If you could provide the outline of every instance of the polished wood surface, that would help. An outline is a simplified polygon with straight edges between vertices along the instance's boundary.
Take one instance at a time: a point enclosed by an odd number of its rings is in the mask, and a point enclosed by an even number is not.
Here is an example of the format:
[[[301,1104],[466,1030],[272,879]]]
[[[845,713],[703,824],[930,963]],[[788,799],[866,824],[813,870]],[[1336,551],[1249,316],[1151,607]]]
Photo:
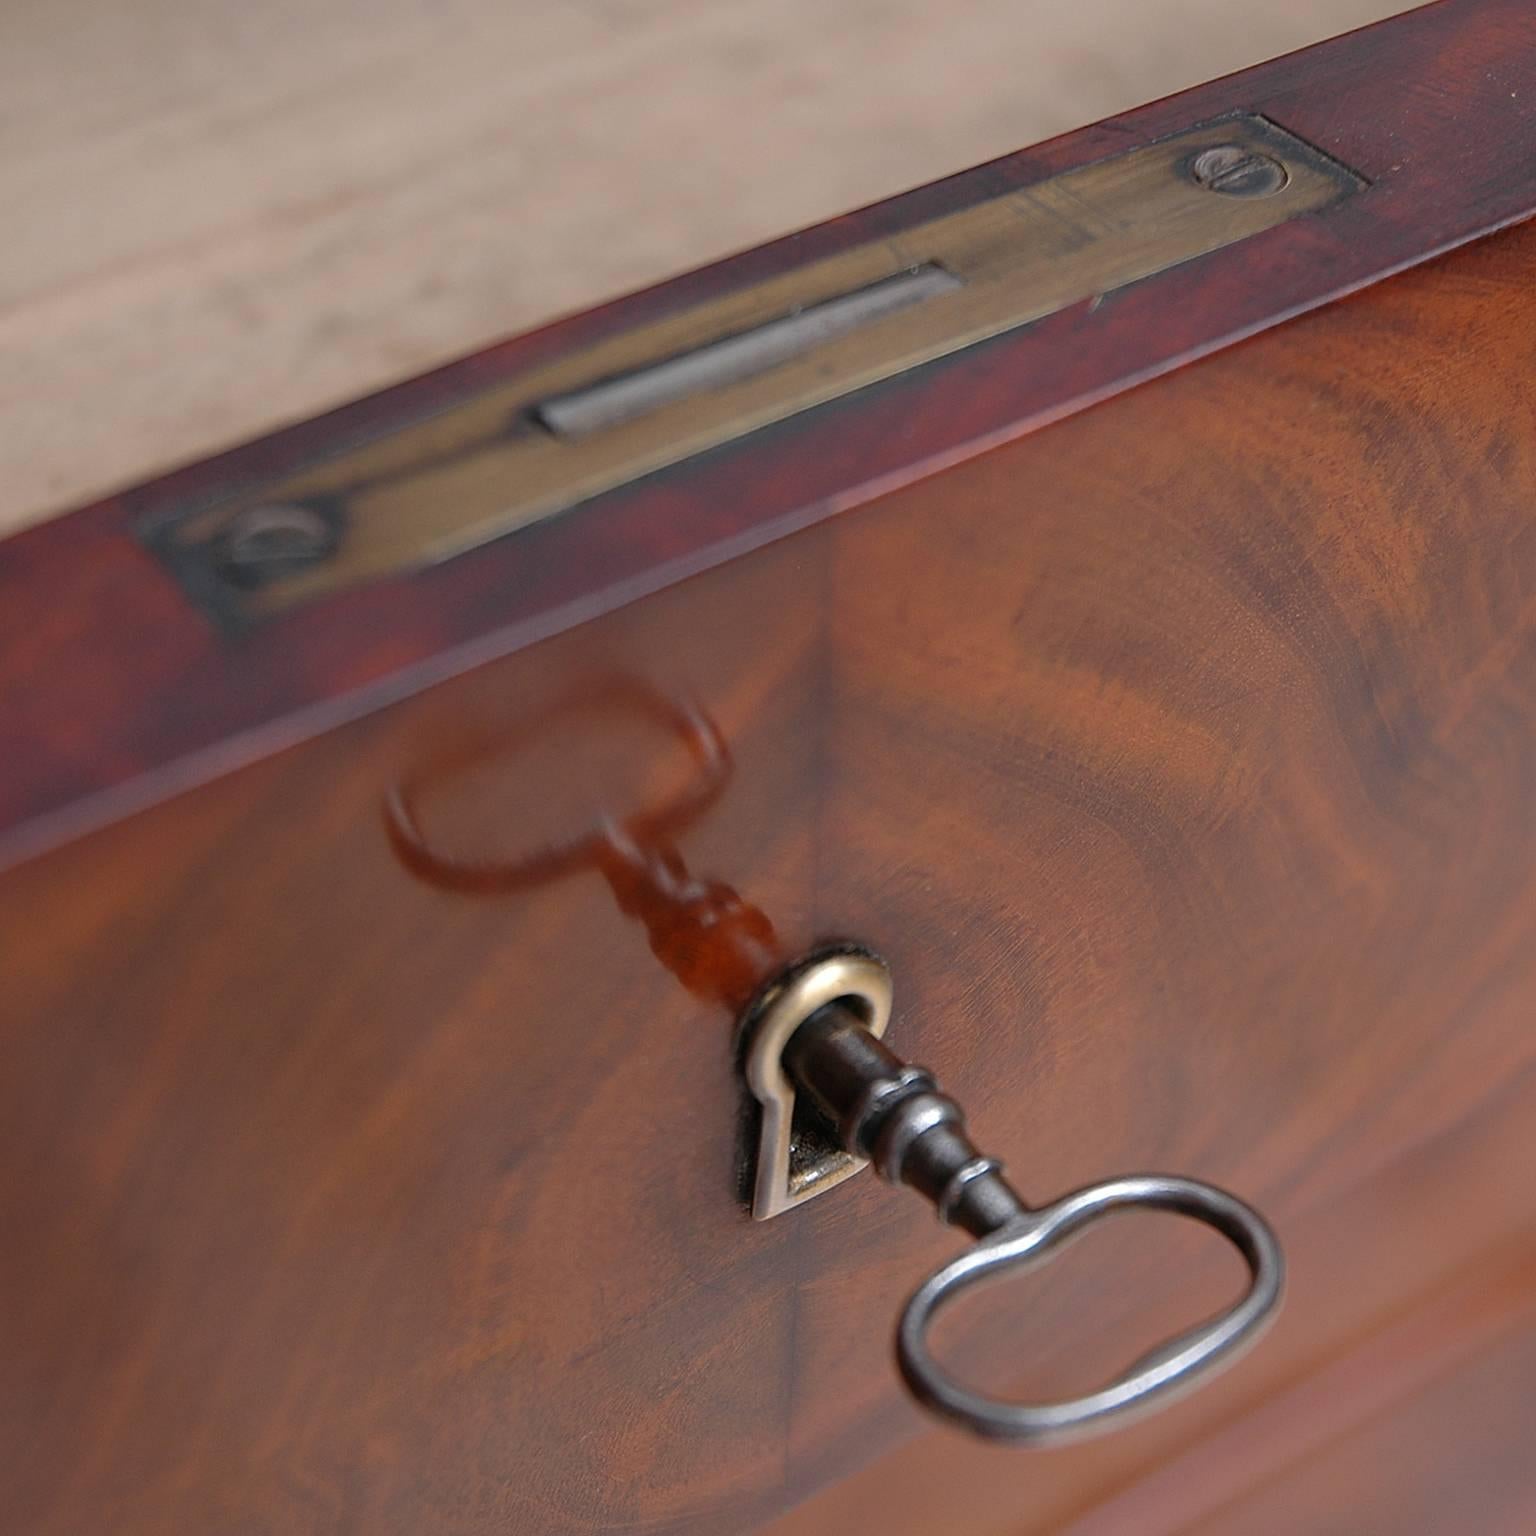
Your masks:
[[[1006,157],[493,348],[450,368],[11,538],[0,549],[0,863],[11,862],[490,657],[506,653],[947,466],[1457,244],[1531,215],[1536,201],[1536,18],[1526,0],[1449,0]],[[217,629],[140,541],[147,521],[242,492],[314,464],[341,448],[473,398],[556,357],[838,252],[1228,113],[1257,111],[1366,176],[1371,186],[1345,203],[1095,300],[592,501],[572,514],[430,569],[374,583],[233,635]]]
[[[1523,1417],[1514,1417],[1491,1435],[1483,1401],[1462,1401],[1460,1426],[1441,1442],[1412,1445],[1412,1419],[1420,1401],[1436,1402],[1493,1347],[1501,1353],[1493,1401],[1536,1388],[1523,1342],[1535,1335],[1533,1247],[1522,1168],[1528,1164],[1532,1092],[1528,1074],[1455,1131],[1431,1139],[1388,1171],[1286,1226],[1286,1246],[1306,1259],[1293,1269],[1287,1307],[1272,1337],[1236,1378],[1208,1389],[1199,1401],[1125,1436],[1020,1464],[995,1449],[932,1430],[860,1468],[770,1527],[774,1536],[839,1536],[866,1523],[907,1536],[948,1528],[972,1536],[1177,1536],[1193,1529],[1247,1536],[1255,1507],[1278,1520],[1313,1468],[1330,1461],[1342,1471],[1331,1487],[1332,1504],[1281,1528],[1293,1531],[1391,1531],[1397,1536],[1486,1529],[1469,1517],[1476,1506],[1526,1510],[1536,1496],[1536,1479],[1512,1469],[1491,1481],[1479,1461],[1507,1458],[1525,1437]],[[1464,1521],[1446,1520],[1441,1509],[1414,1511],[1415,1479],[1427,1476],[1464,1509]],[[1336,1447],[1407,1442],[1372,1466]]]
[[[888,1362],[896,1306],[955,1239],[868,1177],[776,1222],[751,1224],[739,1199],[744,1116],[729,1013],[678,984],[595,870],[501,892],[443,891],[401,864],[381,814],[391,788],[464,745],[476,771],[439,782],[430,835],[465,857],[515,859],[600,810],[623,816],[688,771],[644,717],[563,703],[629,685],[697,703],[731,745],[733,778],[676,838],[680,857],[762,909],[789,950],[832,935],[865,938],[891,958],[899,987],[891,1044],[935,1068],[1026,1193],[1043,1198],[1100,1175],[1154,1166],[1225,1182],[1276,1220],[1294,1266],[1286,1330],[1215,1388],[1122,1435],[1054,1455],[1008,1459],[1013,1505],[973,1511],[996,1531],[1054,1531],[1249,1418],[1403,1326],[1485,1405],[1510,1402],[1529,1352],[1523,1292],[1533,1221],[1516,1163],[1532,1105],[1536,995],[1536,463],[1525,384],[1536,364],[1536,230],[1508,232],[220,779],[13,869],[0,885],[7,1072],[0,1082],[0,1218],[7,1235],[1,1466],[12,1525],[31,1536],[94,1529],[592,1533],[751,1530],[922,1429]],[[1015,1294],[983,1297],[952,1329],[953,1357],[984,1377],[1047,1391],[1073,1386],[1226,1295],[1234,1274],[1221,1245],[1129,1221]],[[1370,1404],[1327,1393],[1350,1435],[1333,1451],[1307,1445],[1305,1410],[1280,1411],[1309,1501],[1393,1445],[1430,1444],[1449,1411],[1409,1360],[1379,1391],[1411,1405],[1405,1428],[1373,1434]],[[1465,1465],[1516,1510],[1532,1488],[1523,1458],[1486,1451]],[[1162,1489],[1168,1527],[1226,1517]],[[1487,1313],[1435,1298],[1482,1293]],[[1419,1479],[1453,1498],[1452,1470]],[[1268,1496],[1237,1481],[1232,1508]]]

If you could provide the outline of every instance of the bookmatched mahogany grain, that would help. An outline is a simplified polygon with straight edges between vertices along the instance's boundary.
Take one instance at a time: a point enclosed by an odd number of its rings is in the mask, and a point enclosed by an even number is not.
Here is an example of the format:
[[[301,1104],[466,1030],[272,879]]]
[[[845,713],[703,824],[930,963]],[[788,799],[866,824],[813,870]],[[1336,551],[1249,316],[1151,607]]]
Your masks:
[[[1452,1509],[1521,1529],[1536,1481],[1505,1424],[1531,1385],[1529,1126],[1536,1099],[1536,329],[1536,229],[1485,236],[1536,208],[1536,22],[1524,0],[1454,0],[1007,159],[624,301],[0,544],[0,1042],[0,1469],[8,1528],[32,1536],[179,1531],[489,1533],[828,1533],[875,1520],[884,1535],[1286,1529],[1287,1510],[1439,1536]],[[135,539],[142,517],[282,471],[632,324],[1192,122],[1237,109],[1264,112],[1369,179],[1349,202],[779,426],[447,565],[317,602],[235,636],[215,633]],[[1228,1183],[1277,1222],[1292,1259],[1292,1303],[1273,1340],[1212,1389],[1114,1438],[1036,1458],[925,1436],[888,1360],[897,1305],[954,1240],[864,1178],[772,1223],[752,1224],[741,1199],[751,1126],[730,1014],[757,967],[829,937],[866,940],[895,967],[894,1047],[937,1070],[1028,1196],[1147,1167]],[[1124,1224],[1040,1278],[957,1316],[948,1348],[989,1384],[1068,1393],[1224,1298],[1236,1279],[1221,1245]],[[391,794],[453,762],[421,809],[432,836],[463,856],[515,858],[589,820],[664,802],[691,768],[677,741],[613,702],[635,692],[699,709],[730,747],[729,781],[646,853],[466,890],[424,880],[386,825]],[[1360,1491],[1388,1456],[1412,1472]]]
[[[441,825],[470,848],[512,850],[552,821],[642,801],[677,769],[664,742],[551,732],[539,752],[516,731],[560,699],[623,674],[704,709],[731,745],[735,777],[677,843],[695,874],[728,883],[769,916],[787,950],[838,935],[878,945],[898,978],[892,1045],[937,1069],[1028,1194],[1154,1166],[1228,1183],[1278,1222],[1296,1280],[1284,1334],[1211,1391],[1100,1445],[1014,1462],[1016,1531],[1038,1531],[1136,1481],[1481,1263],[1506,1274],[1532,1220],[1508,1166],[1536,1090],[1536,451],[1525,384],[1536,367],[1536,233],[1504,233],[1012,444],[259,762],[11,870],[0,885],[6,1072],[0,1079],[0,1221],[6,1234],[0,1458],[11,1527],[29,1534],[206,1530],[594,1533],[751,1530],[917,1430],[887,1357],[897,1304],[954,1239],[865,1178],[777,1222],[750,1223],[739,1198],[745,1112],[728,1013],[678,985],[596,872],[501,895],[448,892],[419,880],[390,847],[382,810],[392,786],[460,741],[515,737]],[[1223,1297],[1233,1278],[1218,1244],[1158,1244],[1132,1223],[1017,1298],[986,1299],[954,1329],[955,1359],[1035,1390],[1064,1390]],[[1528,1468],[1511,1457],[1490,1466],[1523,1498]]]

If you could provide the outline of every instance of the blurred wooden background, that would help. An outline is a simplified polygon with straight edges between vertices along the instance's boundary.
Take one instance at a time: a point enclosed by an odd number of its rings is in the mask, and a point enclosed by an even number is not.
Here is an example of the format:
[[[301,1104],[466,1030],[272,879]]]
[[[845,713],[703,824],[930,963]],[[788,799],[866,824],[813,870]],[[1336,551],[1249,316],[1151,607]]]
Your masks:
[[[1200,81],[1410,7],[1399,0],[986,0],[951,7],[922,0],[342,0],[3,0],[0,20],[0,533],[438,364],[507,333]]]

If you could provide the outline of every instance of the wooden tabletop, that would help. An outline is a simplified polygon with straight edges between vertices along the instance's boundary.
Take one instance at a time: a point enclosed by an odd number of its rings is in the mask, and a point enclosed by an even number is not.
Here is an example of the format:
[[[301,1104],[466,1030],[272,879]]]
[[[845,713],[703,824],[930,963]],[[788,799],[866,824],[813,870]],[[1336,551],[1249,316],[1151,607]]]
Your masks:
[[[779,0],[774,6],[707,0],[438,0],[203,1],[13,0],[0,11],[0,205],[8,210],[0,263],[0,529],[9,532],[107,492],[437,365],[500,336],[1166,93],[1404,9],[1401,0],[1071,0],[984,0],[948,8],[912,0]]]

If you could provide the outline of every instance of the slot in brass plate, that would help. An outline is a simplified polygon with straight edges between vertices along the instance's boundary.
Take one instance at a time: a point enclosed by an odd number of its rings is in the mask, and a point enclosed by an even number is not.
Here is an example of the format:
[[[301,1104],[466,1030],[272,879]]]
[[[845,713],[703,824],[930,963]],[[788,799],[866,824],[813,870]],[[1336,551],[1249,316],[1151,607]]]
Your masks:
[[[1262,117],[1243,115],[1207,123],[807,265],[562,357],[460,405],[239,496],[162,515],[142,533],[197,597],[237,622],[388,572],[444,560],[746,433],[1341,200],[1363,185],[1360,178]],[[849,322],[820,328],[810,323],[817,305]],[[921,277],[908,299],[891,279]],[[561,432],[562,419],[586,423],[578,432]]]

